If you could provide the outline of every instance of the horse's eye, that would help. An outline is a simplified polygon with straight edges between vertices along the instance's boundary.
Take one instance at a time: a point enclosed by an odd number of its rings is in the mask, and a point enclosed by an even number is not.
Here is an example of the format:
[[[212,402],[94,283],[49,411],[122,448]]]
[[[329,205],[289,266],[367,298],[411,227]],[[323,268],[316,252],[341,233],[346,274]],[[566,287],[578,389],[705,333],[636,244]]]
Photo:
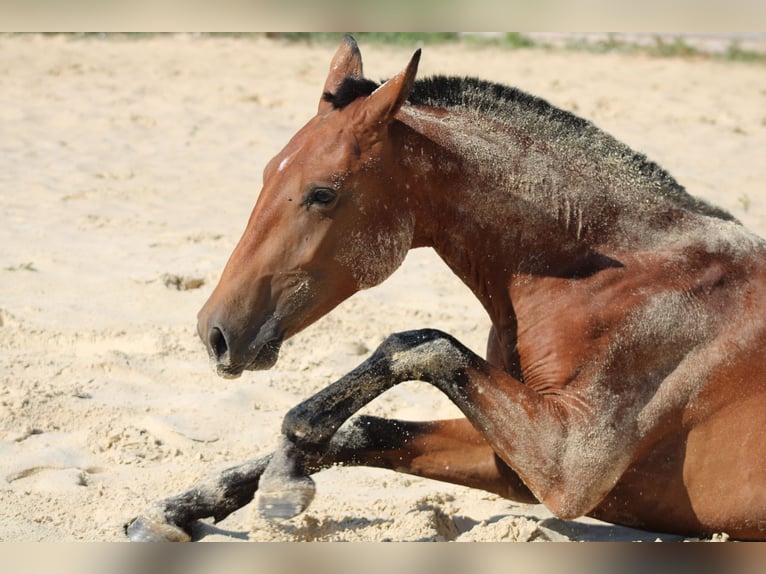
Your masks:
[[[321,206],[329,206],[334,202],[337,196],[336,192],[328,188],[314,188],[309,193],[306,199],[305,203],[307,207],[315,204]]]

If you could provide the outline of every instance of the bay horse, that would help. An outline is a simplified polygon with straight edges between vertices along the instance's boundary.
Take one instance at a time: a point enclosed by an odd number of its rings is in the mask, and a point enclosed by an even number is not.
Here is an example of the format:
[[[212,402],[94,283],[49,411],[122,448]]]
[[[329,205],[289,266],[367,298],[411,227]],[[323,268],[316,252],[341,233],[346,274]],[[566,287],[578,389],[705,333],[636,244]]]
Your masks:
[[[370,465],[481,489],[515,501],[542,504],[564,520],[586,515],[629,527],[701,537],[722,531],[737,539],[766,540],[766,244],[726,212],[688,194],[667,172],[588,122],[517,89],[469,78],[437,77],[415,81],[419,49],[404,70],[381,85],[364,78],[361,56],[354,39],[345,37],[332,60],[316,114],[265,167],[263,187],[246,228],[198,319],[198,330],[218,374],[227,378],[275,365],[281,344],[358,291],[379,284],[396,270],[411,248],[431,247],[479,299],[492,321],[485,359],[478,356],[448,334],[430,328],[391,335],[359,367],[288,412],[283,421],[281,443],[275,452],[206,478],[184,493],[156,502],[126,527],[133,540],[189,540],[189,526],[202,517],[220,520],[255,498],[265,516],[288,517],[304,510],[314,494],[311,474],[333,465]],[[386,390],[408,379],[431,383],[459,407],[465,419],[416,422],[352,415]]]

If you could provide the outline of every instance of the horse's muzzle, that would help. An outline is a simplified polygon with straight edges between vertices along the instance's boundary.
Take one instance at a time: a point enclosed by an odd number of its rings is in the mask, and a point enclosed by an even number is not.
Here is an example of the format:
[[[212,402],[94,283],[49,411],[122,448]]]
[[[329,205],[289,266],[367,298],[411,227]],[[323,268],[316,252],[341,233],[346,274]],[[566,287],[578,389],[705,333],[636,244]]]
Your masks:
[[[236,344],[237,340],[229,335],[223,326],[213,325],[205,334],[198,323],[198,333],[206,346],[210,360],[211,366],[219,376],[226,378],[237,378],[246,370],[265,370],[273,367],[278,358],[283,337],[273,334],[267,334],[262,330],[251,343],[238,347]]]

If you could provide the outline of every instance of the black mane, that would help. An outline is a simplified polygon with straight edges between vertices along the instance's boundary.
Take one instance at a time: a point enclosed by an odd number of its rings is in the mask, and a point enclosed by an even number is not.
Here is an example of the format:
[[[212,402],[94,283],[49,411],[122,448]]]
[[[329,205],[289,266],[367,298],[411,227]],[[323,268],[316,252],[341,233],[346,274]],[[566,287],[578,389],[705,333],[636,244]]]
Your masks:
[[[415,105],[446,108],[460,107],[486,114],[503,122],[513,123],[514,118],[533,116],[546,119],[560,127],[559,133],[567,132],[577,138],[589,136],[604,153],[621,157],[630,170],[655,183],[651,188],[680,207],[698,213],[730,221],[737,221],[735,217],[726,211],[691,195],[667,172],[657,164],[597,128],[589,121],[554,106],[543,99],[529,94],[517,88],[469,77],[434,76],[415,81],[407,101]],[[327,92],[323,94],[323,99],[331,103],[335,109],[342,109],[358,98],[368,96],[381,85],[369,79],[346,77],[333,95]]]
[[[362,78],[355,78],[350,76],[345,78],[334,94],[325,91],[323,95],[323,100],[331,103],[334,109],[342,109],[358,98],[368,96],[380,86],[374,81]]]

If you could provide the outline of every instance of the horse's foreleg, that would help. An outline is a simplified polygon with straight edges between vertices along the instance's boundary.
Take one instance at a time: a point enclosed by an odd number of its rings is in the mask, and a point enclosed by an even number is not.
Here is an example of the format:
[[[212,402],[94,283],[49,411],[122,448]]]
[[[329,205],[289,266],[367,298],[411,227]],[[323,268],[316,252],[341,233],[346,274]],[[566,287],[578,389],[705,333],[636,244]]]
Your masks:
[[[456,419],[432,421],[401,421],[363,415],[355,417],[333,436],[326,454],[316,460],[324,465],[330,459],[335,464],[351,466],[372,466],[483,490],[520,502],[531,503],[538,502],[521,480],[496,454],[492,448],[467,419]]]
[[[534,503],[538,501],[515,472],[504,463],[467,419],[431,421],[401,421],[362,415],[355,417],[335,434],[324,452],[304,451],[285,437],[262,477],[256,499],[260,515],[269,518],[289,518],[303,512],[314,496],[314,486],[308,475],[332,466],[365,466],[383,468],[487,491],[519,502]]]
[[[592,432],[594,416],[576,404],[581,421],[572,421],[566,404],[556,398],[537,393],[504,371],[494,367],[447,334],[432,329],[392,335],[363,363],[347,375],[289,411],[285,417],[282,430],[292,452],[312,453],[313,457],[328,451],[333,436],[345,421],[370,401],[397,384],[409,380],[421,380],[432,384],[447,395],[464,413],[492,449],[538,500],[561,517],[575,517],[590,511],[614,485],[627,464],[632,436],[626,433],[606,433],[602,436],[596,462],[583,455],[584,433]],[[277,475],[281,471],[270,466],[265,473]],[[289,490],[289,483],[279,483],[279,491]],[[620,422],[604,418],[606,423],[616,425]],[[600,409],[601,405],[590,405],[591,409]]]
[[[202,518],[213,517],[217,522],[251,501],[258,487],[259,480],[273,455],[267,455],[207,477],[186,492],[154,503],[126,526],[126,533],[132,541],[190,541],[188,531],[193,523]]]
[[[321,455],[307,456],[294,450],[284,443],[277,452],[208,477],[186,492],[155,503],[126,527],[127,534],[133,541],[188,541],[190,527],[197,520],[213,516],[217,522],[250,502],[261,485],[266,489],[258,497],[259,508],[265,516],[283,518],[302,511],[313,496],[313,486],[304,481],[308,475],[333,466],[370,466],[389,469],[488,491],[519,502],[534,503],[538,502],[516,474],[496,456],[493,450],[466,419],[425,422],[397,421],[368,416],[358,416],[334,435],[326,452]],[[271,478],[274,482],[269,486],[269,477],[262,476],[270,460],[282,471]],[[289,486],[301,486],[279,496],[279,486],[287,474]]]
[[[444,333],[431,330],[394,334],[377,349],[369,359],[347,375],[288,412],[283,422],[283,447],[279,457],[274,459],[265,473],[260,496],[268,502],[259,505],[262,513],[276,517],[284,516],[268,505],[281,506],[289,516],[290,498],[301,499],[305,478],[293,470],[299,466],[292,458],[310,455],[320,460],[328,457],[367,466],[381,466],[399,471],[482,489],[519,501],[533,503],[538,501],[521,479],[501,458],[474,425],[488,407],[479,401],[474,404],[466,393],[469,371],[485,366],[486,362]],[[434,383],[474,420],[440,421],[425,423],[406,423],[361,417],[348,427],[337,431],[345,421],[366,404],[388,389],[403,381],[416,379]],[[351,452],[356,459],[345,457],[337,447],[340,436],[343,445],[354,441],[350,429],[360,429],[362,424],[378,426],[373,434],[380,442],[379,447],[358,444]]]

